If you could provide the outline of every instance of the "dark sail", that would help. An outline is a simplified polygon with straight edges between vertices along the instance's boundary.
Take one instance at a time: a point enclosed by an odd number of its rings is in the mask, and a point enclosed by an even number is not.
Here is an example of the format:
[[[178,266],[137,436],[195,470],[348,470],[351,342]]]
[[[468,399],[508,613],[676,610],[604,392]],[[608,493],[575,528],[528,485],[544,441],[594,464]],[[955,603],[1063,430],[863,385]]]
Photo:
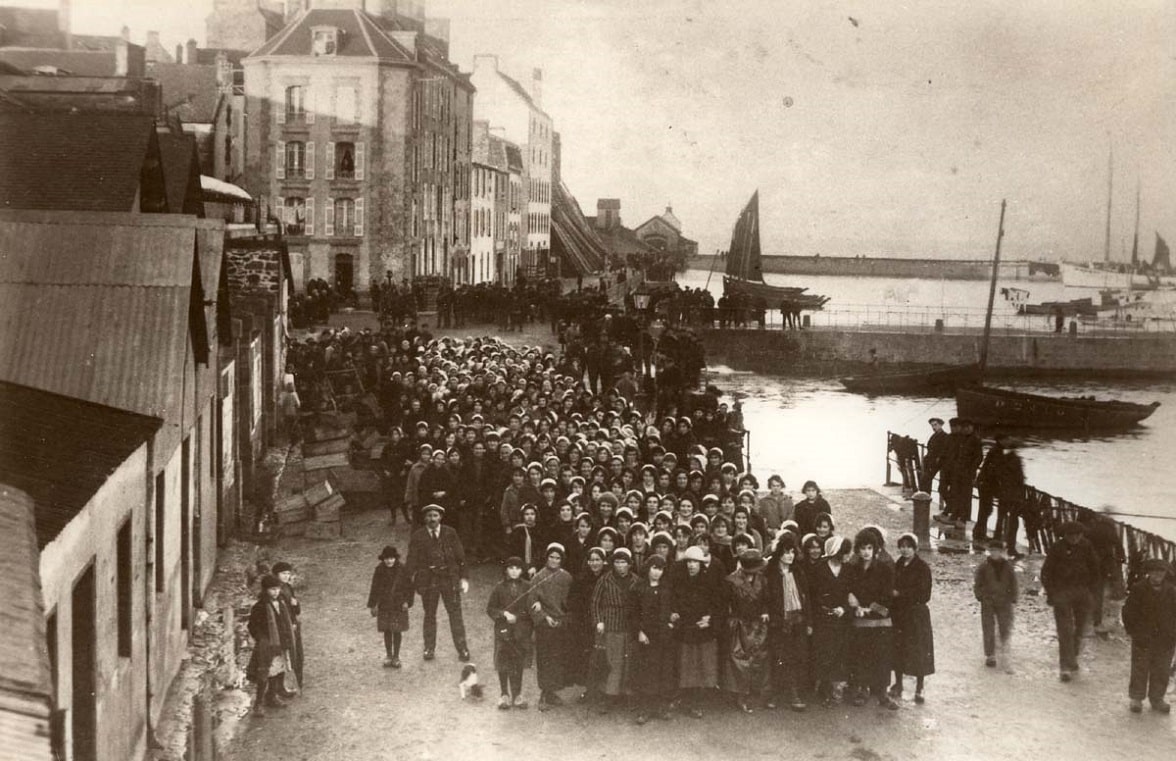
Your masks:
[[[1155,248],[1152,264],[1154,270],[1165,273],[1171,271],[1170,253],[1168,245],[1161,236],[1157,232]]]
[[[730,277],[763,282],[759,230],[758,189],[742,211],[735,226],[726,265],[726,274]]]

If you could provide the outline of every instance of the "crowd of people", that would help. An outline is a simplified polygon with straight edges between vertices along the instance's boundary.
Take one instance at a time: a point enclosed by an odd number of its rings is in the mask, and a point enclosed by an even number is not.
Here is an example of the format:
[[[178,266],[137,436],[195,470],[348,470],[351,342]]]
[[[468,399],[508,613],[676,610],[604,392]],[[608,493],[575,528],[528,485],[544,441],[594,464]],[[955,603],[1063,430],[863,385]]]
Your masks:
[[[833,508],[810,480],[794,504],[777,474],[762,484],[746,469],[740,412],[684,381],[656,405],[642,408],[613,376],[597,387],[568,351],[580,339],[570,330],[562,357],[488,338],[436,340],[411,325],[374,332],[335,332],[300,346],[290,354],[301,384],[321,369],[350,364],[379,400],[363,422],[388,435],[382,461],[390,519],[413,524],[406,558],[392,545],[381,552],[369,589],[368,606],[384,639],[386,668],[398,668],[410,609],[419,597],[423,611],[423,658],[435,659],[438,605],[445,606],[453,644],[461,661],[471,660],[462,605],[474,563],[498,562],[503,572],[487,603],[502,710],[526,708],[524,673],[534,667],[540,710],[559,708],[573,685],[579,698],[601,713],[626,709],[640,725],[677,711],[699,718],[717,687],[743,712],[783,706],[803,712],[809,704],[896,707],[911,676],[916,705],[925,701],[925,678],[935,671],[931,574],[913,534],[902,534],[892,546],[878,525],[838,531]],[[1007,650],[1019,590],[1006,551],[1016,508],[1009,483],[1023,477],[1012,439],[998,436],[997,448],[977,458],[968,421],[954,420],[951,435],[933,418],[934,434],[959,438],[929,446],[924,478],[940,474],[947,521],[969,519],[972,482],[990,461],[988,488],[1007,515],[974,575],[986,665],[996,667]],[[1101,528],[1074,523],[1063,526],[1042,567],[1041,581],[1057,622],[1061,679],[1073,680],[1084,626],[1105,580]],[[1148,697],[1155,711],[1168,712],[1163,698],[1176,641],[1176,592],[1167,563],[1157,560],[1130,587],[1123,616],[1132,644],[1131,710]],[[257,706],[279,705],[301,680],[300,608],[280,578],[266,575],[248,627],[258,643],[250,672],[258,687]],[[607,326],[596,329],[597,340],[610,340]]]

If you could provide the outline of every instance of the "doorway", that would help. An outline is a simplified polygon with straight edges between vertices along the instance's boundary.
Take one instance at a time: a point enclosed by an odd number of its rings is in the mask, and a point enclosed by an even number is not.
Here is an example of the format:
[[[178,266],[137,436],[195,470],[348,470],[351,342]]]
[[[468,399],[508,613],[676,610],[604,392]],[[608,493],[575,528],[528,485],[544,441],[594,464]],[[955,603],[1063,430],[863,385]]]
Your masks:
[[[351,293],[354,285],[354,259],[352,255],[347,253],[340,253],[335,256],[335,279],[337,292],[341,295]]]
[[[74,761],[97,761],[96,712],[96,663],[95,578],[94,567],[91,562],[77,582],[72,593],[72,621],[71,642],[72,664],[72,741]]]

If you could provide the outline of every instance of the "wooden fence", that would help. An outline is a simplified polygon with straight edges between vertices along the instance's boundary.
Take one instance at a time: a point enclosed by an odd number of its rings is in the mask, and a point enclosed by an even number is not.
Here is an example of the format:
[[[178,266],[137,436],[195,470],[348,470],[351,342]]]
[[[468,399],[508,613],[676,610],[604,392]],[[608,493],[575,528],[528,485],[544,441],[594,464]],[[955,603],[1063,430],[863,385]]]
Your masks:
[[[1170,563],[1176,562],[1176,543],[1152,533],[1027,485],[1022,503],[1026,529],[1026,539],[1031,549],[1044,553],[1059,538],[1058,529],[1064,522],[1075,521],[1088,526],[1099,520],[1108,520],[1115,526],[1128,568],[1128,578],[1133,580],[1139,573],[1139,566],[1145,558],[1161,558]],[[907,497],[918,488],[925,448],[917,439],[887,431],[886,485],[902,485],[904,493]],[[895,472],[902,480],[894,481]],[[929,493],[933,484],[926,484]]]

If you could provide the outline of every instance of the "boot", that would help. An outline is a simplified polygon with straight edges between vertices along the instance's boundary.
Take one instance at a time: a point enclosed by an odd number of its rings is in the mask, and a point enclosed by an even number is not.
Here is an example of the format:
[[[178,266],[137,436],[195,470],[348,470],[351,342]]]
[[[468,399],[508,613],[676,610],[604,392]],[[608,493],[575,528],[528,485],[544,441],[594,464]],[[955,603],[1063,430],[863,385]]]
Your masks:
[[[269,679],[265,703],[266,707],[282,708],[286,707],[286,703],[280,695],[280,691],[283,689],[282,684],[283,675],[278,675]]]

